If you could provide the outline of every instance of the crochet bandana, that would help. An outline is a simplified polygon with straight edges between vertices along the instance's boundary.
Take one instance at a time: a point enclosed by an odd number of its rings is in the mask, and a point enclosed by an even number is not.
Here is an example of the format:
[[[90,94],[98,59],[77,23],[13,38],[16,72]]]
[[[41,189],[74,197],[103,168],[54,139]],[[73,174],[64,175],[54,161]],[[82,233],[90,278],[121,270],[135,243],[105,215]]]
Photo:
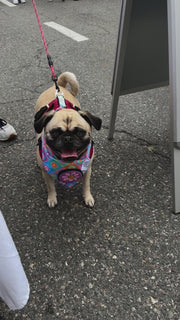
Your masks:
[[[57,158],[49,147],[46,143],[44,136],[42,138],[42,159],[44,167],[47,173],[53,178],[63,185],[63,186],[70,187],[74,186],[77,182],[79,182],[87,170],[93,153],[93,144],[91,141],[89,144],[86,151],[84,153],[80,158],[70,163],[68,162],[63,161]]]

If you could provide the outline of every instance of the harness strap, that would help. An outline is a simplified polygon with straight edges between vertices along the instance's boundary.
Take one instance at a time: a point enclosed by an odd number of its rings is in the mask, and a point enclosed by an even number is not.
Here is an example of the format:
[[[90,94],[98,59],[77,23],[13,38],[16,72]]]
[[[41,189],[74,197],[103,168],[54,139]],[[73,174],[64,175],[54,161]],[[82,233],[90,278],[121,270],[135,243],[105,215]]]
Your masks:
[[[63,98],[62,102],[60,103],[59,97],[57,97],[57,98],[50,102],[49,104],[42,108],[42,112],[41,117],[43,113],[44,114],[45,114],[52,110],[57,111],[58,111],[65,108],[66,109],[72,109],[76,111],[78,111],[81,109],[79,108],[71,103],[71,102]],[[64,106],[63,104],[64,102]],[[40,110],[41,112],[41,109]]]

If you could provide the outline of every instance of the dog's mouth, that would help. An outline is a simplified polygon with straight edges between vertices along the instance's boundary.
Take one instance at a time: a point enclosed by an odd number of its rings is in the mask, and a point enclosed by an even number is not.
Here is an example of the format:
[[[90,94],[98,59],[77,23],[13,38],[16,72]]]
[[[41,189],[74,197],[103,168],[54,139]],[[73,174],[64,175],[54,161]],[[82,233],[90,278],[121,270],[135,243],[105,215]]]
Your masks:
[[[72,162],[79,159],[82,155],[87,149],[90,140],[88,139],[82,143],[81,144],[76,142],[77,143],[66,144],[62,143],[60,139],[59,143],[55,143],[50,140],[47,139],[46,142],[49,146],[57,158],[65,162]]]
[[[72,162],[79,159],[86,150],[87,149],[87,145],[85,148],[82,148],[78,150],[73,149],[75,150],[62,149],[60,152],[57,152],[55,153],[58,158],[65,162]]]
[[[76,150],[62,150],[60,154],[61,159],[64,161],[69,161],[67,162],[73,161],[78,159],[78,154]]]

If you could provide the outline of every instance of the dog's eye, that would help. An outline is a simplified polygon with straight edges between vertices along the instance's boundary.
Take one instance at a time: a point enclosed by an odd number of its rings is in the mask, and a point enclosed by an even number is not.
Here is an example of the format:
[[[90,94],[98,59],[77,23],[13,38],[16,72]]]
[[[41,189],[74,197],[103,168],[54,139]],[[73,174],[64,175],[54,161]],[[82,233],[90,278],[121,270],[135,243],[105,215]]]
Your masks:
[[[75,134],[79,137],[81,138],[85,136],[86,135],[86,131],[80,128],[76,128],[75,130]]]
[[[56,128],[52,130],[51,131],[50,133],[52,138],[55,139],[59,137],[63,132],[61,129],[62,128]]]

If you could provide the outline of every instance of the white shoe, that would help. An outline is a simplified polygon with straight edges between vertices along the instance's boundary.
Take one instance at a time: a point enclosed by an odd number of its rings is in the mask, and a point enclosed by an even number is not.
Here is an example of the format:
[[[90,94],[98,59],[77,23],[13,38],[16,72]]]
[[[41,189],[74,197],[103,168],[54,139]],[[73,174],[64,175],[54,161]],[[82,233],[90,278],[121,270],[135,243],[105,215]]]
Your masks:
[[[17,134],[14,128],[4,120],[2,119],[0,119],[0,141],[5,141],[10,140],[17,136]]]
[[[20,3],[26,3],[26,0],[20,0]]]
[[[12,4],[16,4],[16,5],[20,3],[18,2],[20,1],[16,0],[11,1],[14,3]]]

